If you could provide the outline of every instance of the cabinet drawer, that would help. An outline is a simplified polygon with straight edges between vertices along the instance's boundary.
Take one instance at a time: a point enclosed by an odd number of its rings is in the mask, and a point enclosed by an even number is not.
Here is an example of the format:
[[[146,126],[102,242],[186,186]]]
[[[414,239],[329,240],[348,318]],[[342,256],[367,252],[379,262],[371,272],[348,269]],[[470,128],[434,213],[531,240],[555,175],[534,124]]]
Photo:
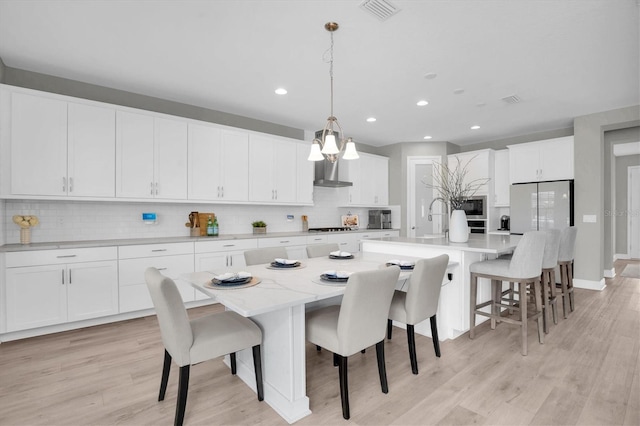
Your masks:
[[[117,260],[117,247],[101,247],[97,248],[63,249],[57,250],[42,250],[6,253],[5,257],[7,268],[14,267],[31,266],[57,264],[63,264],[94,261],[109,260]]]
[[[307,236],[306,239],[306,244],[323,244],[328,242],[328,240],[327,235],[316,235],[312,236]]]
[[[194,250],[192,242],[186,242],[184,243],[152,244],[141,245],[123,246],[119,246],[119,258],[122,259],[148,257],[166,256],[188,254],[193,254]]]
[[[283,247],[299,245],[307,245],[307,236],[297,236],[295,237],[286,237],[276,238],[278,237],[270,238],[264,238],[258,239],[258,246],[259,248],[283,246]]]
[[[145,284],[144,277],[145,270],[149,267],[154,267],[160,270],[161,273],[175,280],[182,274],[190,273],[194,271],[194,256],[188,255],[166,256],[151,258],[123,259],[119,261],[119,286],[125,286],[141,284]]]
[[[239,240],[223,240],[217,241],[195,242],[195,253],[204,253],[211,252],[243,250],[254,249],[258,247],[257,239],[241,239]]]

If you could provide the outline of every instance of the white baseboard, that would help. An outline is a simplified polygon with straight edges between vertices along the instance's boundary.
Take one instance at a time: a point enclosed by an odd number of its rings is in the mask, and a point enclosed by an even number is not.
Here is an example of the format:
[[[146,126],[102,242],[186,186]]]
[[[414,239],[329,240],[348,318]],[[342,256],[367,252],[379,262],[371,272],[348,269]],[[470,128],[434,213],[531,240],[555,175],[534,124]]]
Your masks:
[[[599,281],[586,280],[582,279],[578,279],[574,278],[573,280],[573,284],[575,288],[579,288],[584,289],[600,291],[604,290],[606,288],[605,279],[603,278]]]
[[[620,259],[625,259],[623,260],[630,259],[630,256],[626,253],[618,253],[614,254],[614,261]]]
[[[613,278],[616,276],[615,272],[615,268],[611,268],[613,269],[605,269],[604,272],[604,277],[607,278]]]

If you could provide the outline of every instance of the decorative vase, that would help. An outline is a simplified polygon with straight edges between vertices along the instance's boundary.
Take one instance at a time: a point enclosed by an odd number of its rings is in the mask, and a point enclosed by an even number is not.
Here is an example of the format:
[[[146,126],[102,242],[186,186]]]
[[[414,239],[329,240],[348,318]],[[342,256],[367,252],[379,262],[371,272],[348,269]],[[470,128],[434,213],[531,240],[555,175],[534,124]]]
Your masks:
[[[469,231],[466,214],[464,210],[453,210],[451,214],[449,226],[449,240],[452,242],[467,242],[469,237]]]
[[[31,232],[30,228],[20,228],[20,243],[23,244],[30,244],[31,240]]]
[[[253,227],[253,234],[266,234],[267,227]]]

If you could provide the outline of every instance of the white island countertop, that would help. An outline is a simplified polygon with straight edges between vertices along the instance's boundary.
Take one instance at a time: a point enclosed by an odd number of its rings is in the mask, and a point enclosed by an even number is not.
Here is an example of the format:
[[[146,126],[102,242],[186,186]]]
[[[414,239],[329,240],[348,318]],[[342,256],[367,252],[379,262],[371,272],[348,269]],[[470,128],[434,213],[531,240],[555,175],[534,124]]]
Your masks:
[[[448,238],[442,237],[435,238],[429,237],[422,238],[392,237],[388,237],[369,240],[378,243],[382,243],[392,245],[406,246],[407,244],[418,245],[428,248],[454,250],[458,250],[468,252],[484,253],[497,255],[505,253],[512,252],[515,247],[522,237],[521,235],[504,235],[482,234],[471,234],[468,241],[464,243],[459,243],[451,242]]]

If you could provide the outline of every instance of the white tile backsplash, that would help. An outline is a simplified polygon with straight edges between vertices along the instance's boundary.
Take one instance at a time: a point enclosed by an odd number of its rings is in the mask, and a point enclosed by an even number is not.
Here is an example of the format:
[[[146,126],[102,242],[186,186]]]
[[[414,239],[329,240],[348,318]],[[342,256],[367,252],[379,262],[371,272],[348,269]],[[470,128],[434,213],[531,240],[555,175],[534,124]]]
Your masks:
[[[12,222],[12,216],[16,214],[30,214],[39,216],[40,224],[32,228],[31,241],[35,243],[45,242],[68,241],[185,236],[189,236],[189,228],[184,226],[191,211],[213,212],[217,215],[221,234],[247,234],[252,232],[251,221],[262,220],[268,224],[268,232],[285,232],[302,231],[301,215],[308,215],[309,227],[321,227],[340,226],[340,216],[349,213],[360,215],[361,227],[366,227],[368,209],[339,207],[340,194],[348,188],[334,188],[314,187],[314,206],[282,206],[173,203],[135,202],[42,201],[34,200],[2,200],[0,207],[3,213],[0,235],[2,244],[19,243],[19,227]],[[154,225],[145,225],[142,220],[142,212],[155,212],[158,216],[158,223]],[[288,222],[286,217],[289,213],[294,215],[294,221]]]

